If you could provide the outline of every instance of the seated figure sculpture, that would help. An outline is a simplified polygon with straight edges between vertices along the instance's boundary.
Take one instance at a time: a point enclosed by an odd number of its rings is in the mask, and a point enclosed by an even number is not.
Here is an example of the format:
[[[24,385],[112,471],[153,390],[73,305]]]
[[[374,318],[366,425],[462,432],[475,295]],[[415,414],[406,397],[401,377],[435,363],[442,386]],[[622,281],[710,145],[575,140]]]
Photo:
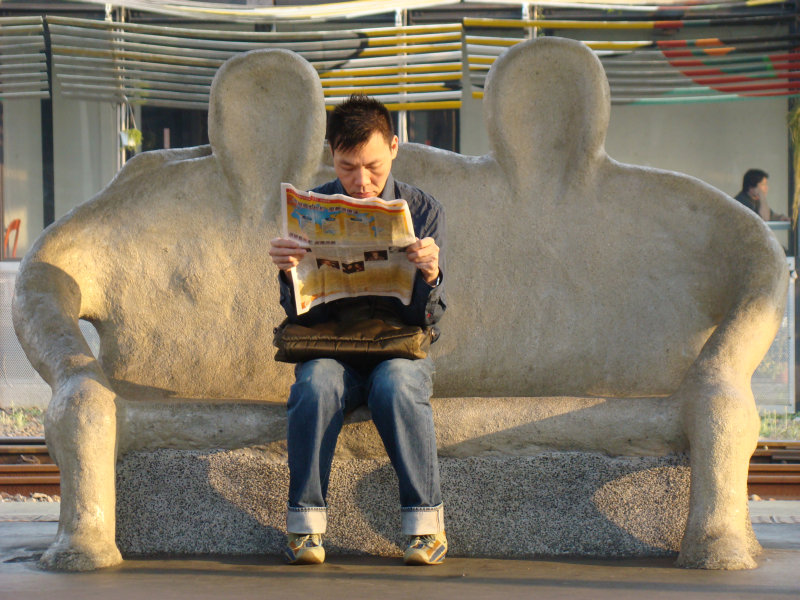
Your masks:
[[[598,59],[581,43],[547,38],[514,46],[492,66],[483,104],[493,152],[473,158],[413,144],[402,145],[394,166],[394,176],[430,191],[448,211],[449,292],[454,299],[435,350],[435,397],[498,397],[519,397],[532,405],[542,396],[558,397],[567,410],[581,399],[636,399],[635,409],[621,403],[625,423],[570,423],[556,433],[541,432],[534,445],[635,455],[638,444],[689,452],[691,468],[689,514],[677,564],[703,568],[753,568],[759,548],[748,519],[746,484],[749,457],[758,439],[758,418],[749,380],[774,336],[783,312],[788,276],[780,246],[758,217],[716,189],[688,176],[615,162],[603,150],[610,106],[608,85]],[[291,379],[288,366],[272,361],[272,328],[281,321],[277,282],[267,256],[269,240],[278,235],[280,181],[308,189],[326,177],[320,161],[325,115],[321,86],[313,67],[289,51],[256,51],[233,58],[220,69],[212,88],[209,117],[210,147],[143,153],[129,162],[107,188],[45,231],[22,262],[14,300],[14,326],[30,360],[54,390],[46,418],[47,443],[62,472],[62,504],[58,535],[41,562],[50,569],[84,570],[113,565],[122,559],[115,543],[115,460],[130,426],[127,407],[150,401],[174,406],[175,423],[163,426],[181,443],[181,403],[194,400],[284,402]],[[102,344],[96,360],[79,332],[78,319],[92,322]],[[643,434],[628,423],[647,420],[650,405],[655,416],[667,405],[674,419],[653,418]],[[210,428],[206,438],[186,447],[232,447]],[[503,422],[476,424],[481,431],[503,429]]]

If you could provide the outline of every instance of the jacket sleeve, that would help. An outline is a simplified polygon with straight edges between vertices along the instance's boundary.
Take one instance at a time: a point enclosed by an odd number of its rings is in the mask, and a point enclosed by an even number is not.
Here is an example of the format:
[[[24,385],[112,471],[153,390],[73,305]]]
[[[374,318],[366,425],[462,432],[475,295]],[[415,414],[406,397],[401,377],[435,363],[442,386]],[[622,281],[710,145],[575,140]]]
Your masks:
[[[424,281],[421,272],[417,271],[410,305],[402,307],[403,317],[404,322],[422,326],[430,326],[436,324],[441,318],[446,309],[445,288],[445,274],[446,270],[445,249],[445,221],[444,208],[436,201],[426,213],[422,226],[418,228],[416,234],[418,238],[432,237],[439,248],[439,283],[435,286],[431,286]]]

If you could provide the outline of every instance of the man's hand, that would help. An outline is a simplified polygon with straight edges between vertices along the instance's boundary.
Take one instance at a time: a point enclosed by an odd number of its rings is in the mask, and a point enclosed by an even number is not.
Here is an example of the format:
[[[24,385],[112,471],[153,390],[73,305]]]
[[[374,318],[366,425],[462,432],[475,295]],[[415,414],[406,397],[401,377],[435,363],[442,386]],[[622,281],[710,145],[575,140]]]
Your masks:
[[[270,241],[270,248],[269,253],[273,263],[280,269],[288,273],[288,271],[299,263],[308,251],[306,247],[302,246],[296,240],[285,238],[275,238]]]
[[[406,252],[408,260],[413,263],[420,270],[425,281],[430,285],[434,285],[439,275],[439,267],[438,258],[440,249],[432,237],[427,237],[422,239],[417,238],[416,242],[410,245],[406,248]]]

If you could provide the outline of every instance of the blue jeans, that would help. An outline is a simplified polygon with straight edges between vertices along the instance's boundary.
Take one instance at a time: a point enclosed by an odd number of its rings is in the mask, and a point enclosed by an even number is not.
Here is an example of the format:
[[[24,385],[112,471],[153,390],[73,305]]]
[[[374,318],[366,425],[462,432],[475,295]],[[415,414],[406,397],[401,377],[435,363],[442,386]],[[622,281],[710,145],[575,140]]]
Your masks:
[[[431,404],[433,363],[430,359],[410,360],[397,358],[383,361],[370,371],[361,371],[334,359],[317,359],[295,365],[296,382],[292,385],[288,403],[288,459],[290,476],[287,530],[293,533],[325,533],[327,524],[326,494],[334,452],[345,414],[366,402],[399,481],[402,531],[408,535],[423,535],[443,531],[443,517],[436,443]]]

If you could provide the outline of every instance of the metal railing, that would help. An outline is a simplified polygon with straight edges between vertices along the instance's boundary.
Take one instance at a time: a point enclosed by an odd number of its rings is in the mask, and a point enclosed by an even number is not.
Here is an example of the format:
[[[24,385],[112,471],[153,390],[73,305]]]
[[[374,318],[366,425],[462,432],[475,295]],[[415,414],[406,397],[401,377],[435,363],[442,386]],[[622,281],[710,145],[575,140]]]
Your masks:
[[[43,17],[13,17],[0,19],[0,100],[22,98],[48,98],[50,94],[47,70],[47,62],[44,31]]]

